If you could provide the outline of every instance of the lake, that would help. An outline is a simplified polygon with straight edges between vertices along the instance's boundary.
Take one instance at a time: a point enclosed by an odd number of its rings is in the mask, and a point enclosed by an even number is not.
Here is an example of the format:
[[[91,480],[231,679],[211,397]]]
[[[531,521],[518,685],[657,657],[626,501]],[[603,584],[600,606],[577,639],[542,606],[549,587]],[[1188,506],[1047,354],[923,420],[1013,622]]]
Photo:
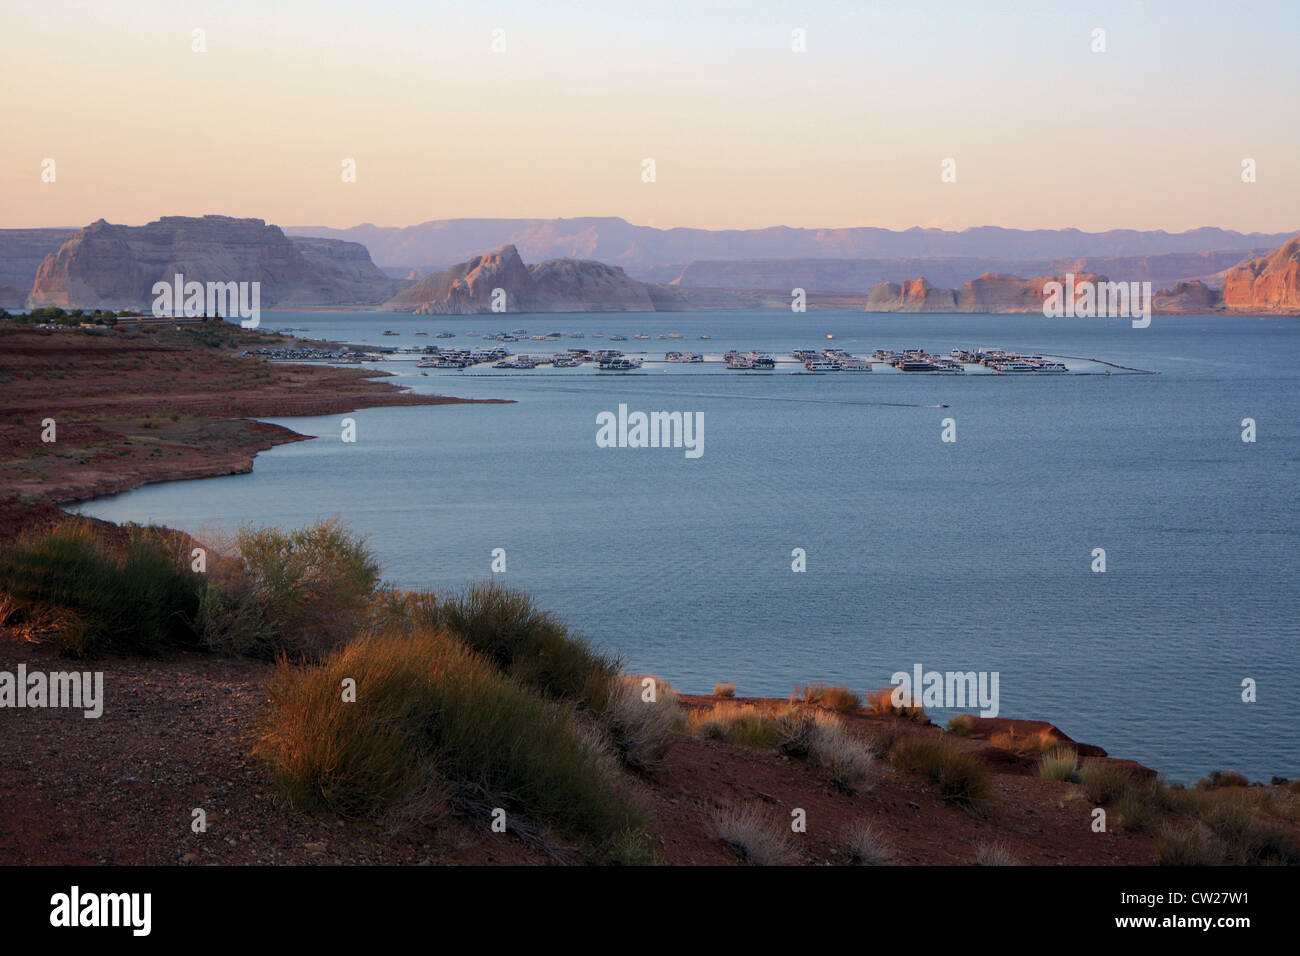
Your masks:
[[[796,684],[823,680],[869,691],[912,669],[998,672],[1001,717],[1050,720],[1071,736],[1190,782],[1216,769],[1300,777],[1300,630],[1297,621],[1300,322],[1290,318],[1155,317],[1145,330],[1118,319],[814,312],[439,316],[362,313],[265,313],[263,326],[308,329],[311,336],[379,346],[482,346],[464,331],[583,332],[583,339],[508,343],[515,353],[549,354],[569,346],[647,353],[642,374],[595,375],[590,368],[523,372],[421,370],[410,360],[376,364],[419,392],[514,399],[516,404],[380,408],[339,416],[275,420],[318,439],[261,453],[251,474],[159,485],[84,504],[78,510],[115,521],[152,521],[195,531],[251,523],[294,525],[337,514],[370,540],[394,585],[442,591],[492,577],[524,589],[637,673],[655,673],[686,693],[708,693],[716,681],[734,681],[740,695],[786,696]],[[1160,374],[938,376],[895,372],[755,375],[662,363],[663,352],[819,348],[832,344],[863,356],[878,348],[1001,346],[1023,352],[1096,359]],[[627,410],[702,413],[704,453],[692,459],[680,448],[597,447],[597,415]],[[356,419],[356,443],[339,440],[344,416]],[[491,572],[492,551],[505,550],[506,573]],[[1257,441],[1242,442],[1244,418],[1256,421]],[[1242,702],[1245,679],[1256,681],[1258,701]],[[1092,571],[1096,548],[1105,549],[1106,572]],[[806,571],[792,571],[794,549],[804,549]],[[951,419],[957,441],[941,441],[944,419]],[[959,710],[927,708],[942,723]]]

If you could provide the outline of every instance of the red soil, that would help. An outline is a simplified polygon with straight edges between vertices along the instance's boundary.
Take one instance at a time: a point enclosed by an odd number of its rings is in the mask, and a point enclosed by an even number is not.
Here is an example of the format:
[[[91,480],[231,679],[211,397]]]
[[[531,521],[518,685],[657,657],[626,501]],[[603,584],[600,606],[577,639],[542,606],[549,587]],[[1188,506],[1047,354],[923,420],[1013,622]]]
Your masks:
[[[0,452],[0,494],[58,503],[120,492],[151,482],[249,472],[256,452],[306,437],[285,428],[247,419],[344,413],[364,407],[464,403],[472,400],[412,394],[390,383],[369,381],[387,374],[370,369],[265,362],[238,354],[242,348],[280,345],[284,337],[230,327],[219,333],[237,345],[204,346],[201,330],[42,330],[0,321]],[[42,441],[43,421],[49,417],[57,423],[57,442]]]

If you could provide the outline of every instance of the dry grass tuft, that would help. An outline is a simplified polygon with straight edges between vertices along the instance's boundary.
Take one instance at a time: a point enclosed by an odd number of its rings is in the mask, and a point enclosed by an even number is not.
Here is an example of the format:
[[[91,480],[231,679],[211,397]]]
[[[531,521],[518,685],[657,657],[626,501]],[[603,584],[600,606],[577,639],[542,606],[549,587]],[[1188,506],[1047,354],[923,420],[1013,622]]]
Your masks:
[[[762,866],[793,865],[797,860],[797,853],[787,829],[782,822],[774,822],[764,808],[756,803],[715,811],[711,819],[713,833],[719,839],[734,849],[745,861]]]
[[[867,693],[867,706],[873,713],[892,716],[915,722],[924,722],[927,718],[924,710],[921,705],[914,703],[906,705],[895,703],[893,695],[896,688],[892,686]]]
[[[797,686],[789,699],[791,703],[802,703],[819,706],[841,713],[848,713],[858,710],[862,704],[861,698],[843,685],[832,686],[820,683]]]
[[[977,847],[973,865],[980,866],[1019,866],[1020,862],[1006,845],[998,842],[981,842]]]
[[[615,751],[630,768],[652,773],[660,768],[667,753],[674,733],[685,728],[686,723],[678,697],[667,682],[651,677],[624,676],[610,692],[606,709],[606,720]]]
[[[887,863],[896,856],[896,850],[890,841],[874,825],[863,823],[855,825],[847,834],[845,851],[850,861],[862,865],[879,865]]]

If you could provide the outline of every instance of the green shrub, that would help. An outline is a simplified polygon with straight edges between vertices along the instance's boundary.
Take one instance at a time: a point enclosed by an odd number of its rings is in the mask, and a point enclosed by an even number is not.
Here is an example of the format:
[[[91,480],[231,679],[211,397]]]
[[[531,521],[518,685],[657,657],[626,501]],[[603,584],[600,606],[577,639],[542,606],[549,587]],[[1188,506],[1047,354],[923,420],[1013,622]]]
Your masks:
[[[982,761],[941,739],[912,735],[896,742],[890,752],[889,760],[899,768],[916,774],[932,786],[947,801],[966,808],[976,808],[989,799],[992,789],[989,771]]]
[[[363,540],[350,534],[336,518],[287,532],[276,528],[242,527],[226,549],[228,561],[218,560],[211,572],[214,580],[226,593],[224,600],[237,609],[260,608],[264,627],[244,633],[235,644],[241,654],[268,659],[281,654],[297,659],[315,659],[357,633],[367,622],[380,578],[380,565]]]
[[[505,673],[549,695],[582,702],[596,710],[604,710],[616,688],[617,664],[591,648],[583,639],[571,633],[553,614],[540,610],[526,593],[490,583],[472,585],[462,594],[439,603],[436,615],[439,623],[468,646],[493,662]]]
[[[444,632],[425,629],[410,633],[368,634],[332,652],[317,666],[296,666],[282,660],[269,687],[273,713],[257,751],[270,761],[278,789],[294,806],[308,810],[327,810],[354,817],[372,815],[437,782],[461,804],[485,816],[494,805],[505,808],[508,822],[517,814],[528,822],[585,842],[592,850],[627,854],[628,831],[639,829],[640,819],[621,789],[617,767],[560,703],[548,700],[499,673],[494,666]],[[356,702],[342,701],[344,679],[355,679]]]
[[[1039,776],[1045,779],[1074,782],[1077,778],[1076,773],[1078,763],[1078,757],[1077,752],[1074,748],[1066,747],[1058,747],[1044,753],[1039,763]]]
[[[94,527],[77,522],[67,523],[23,535],[0,551],[0,591],[5,595],[11,621],[49,632],[60,654],[82,658],[108,652],[154,656],[172,647],[195,644],[195,624],[203,583],[186,565],[174,540],[155,528],[128,527],[125,545],[115,550]]]
[[[1179,828],[1165,823],[1157,834],[1155,844],[1155,861],[1157,865],[1178,867],[1220,865],[1225,862],[1226,849],[1221,840],[1204,826],[1200,824]]]
[[[1135,780],[1129,769],[1102,758],[1090,758],[1085,760],[1079,772],[1079,778],[1088,799],[1095,806],[1107,806],[1118,801],[1135,786]]]
[[[781,737],[774,720],[764,715],[754,705],[719,702],[709,709],[694,711],[689,717],[690,730],[698,736],[752,749],[770,749],[779,746]]]

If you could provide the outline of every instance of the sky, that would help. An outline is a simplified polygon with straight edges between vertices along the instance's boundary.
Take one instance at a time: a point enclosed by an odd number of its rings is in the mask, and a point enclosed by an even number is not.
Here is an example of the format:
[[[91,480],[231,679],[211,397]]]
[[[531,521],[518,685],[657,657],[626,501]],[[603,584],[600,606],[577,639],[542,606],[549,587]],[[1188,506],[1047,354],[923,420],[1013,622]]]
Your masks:
[[[619,216],[640,225],[716,228],[883,226],[1187,230],[1205,225],[1265,233],[1300,229],[1299,2],[1136,2],[1036,3],[717,0],[397,2],[245,2],[6,0],[0,6],[0,123],[0,227],[82,226],[96,219],[137,225],[164,215],[247,215],[283,225],[406,225],[443,218]],[[1254,160],[1255,182],[1242,182],[1244,160]],[[795,52],[795,30],[805,31],[806,50]],[[342,175],[347,160],[355,162],[355,182]]]

